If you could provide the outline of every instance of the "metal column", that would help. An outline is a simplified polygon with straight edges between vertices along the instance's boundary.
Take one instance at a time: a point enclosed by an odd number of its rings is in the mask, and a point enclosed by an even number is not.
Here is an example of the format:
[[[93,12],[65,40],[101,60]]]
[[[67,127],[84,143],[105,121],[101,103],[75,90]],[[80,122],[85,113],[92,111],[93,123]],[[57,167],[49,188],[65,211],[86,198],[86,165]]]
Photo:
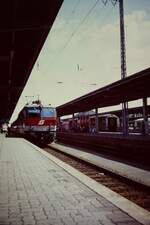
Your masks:
[[[97,134],[99,130],[98,121],[98,108],[96,108],[95,111],[95,126],[96,132]]]
[[[144,118],[143,124],[143,126],[142,129],[143,127],[142,132],[143,134],[148,135],[149,134],[148,125],[148,117],[147,102],[147,98],[145,98],[147,97],[143,98],[143,120]]]

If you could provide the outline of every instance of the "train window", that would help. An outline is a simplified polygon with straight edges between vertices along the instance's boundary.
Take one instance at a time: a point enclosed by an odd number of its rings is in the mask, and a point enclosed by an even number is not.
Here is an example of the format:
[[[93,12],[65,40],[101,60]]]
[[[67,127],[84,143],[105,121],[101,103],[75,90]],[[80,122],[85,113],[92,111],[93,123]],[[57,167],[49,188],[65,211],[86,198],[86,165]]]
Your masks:
[[[47,107],[43,107],[41,111],[41,116],[42,118],[49,117],[56,117],[56,113],[54,108]]]

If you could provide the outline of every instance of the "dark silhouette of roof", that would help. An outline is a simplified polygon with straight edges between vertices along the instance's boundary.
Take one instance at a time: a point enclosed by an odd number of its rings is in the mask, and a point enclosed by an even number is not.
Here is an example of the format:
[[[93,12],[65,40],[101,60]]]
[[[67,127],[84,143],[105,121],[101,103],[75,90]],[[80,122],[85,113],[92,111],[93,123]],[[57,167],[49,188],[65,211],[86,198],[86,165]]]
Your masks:
[[[144,97],[150,97],[150,86],[149,88],[150,80],[150,68],[148,68],[123,79],[106,86],[95,91],[89,93],[71,101],[56,108],[58,117],[59,116],[68,115],[77,112],[81,112],[91,110],[91,109],[117,105],[123,102],[135,100],[140,99]]]
[[[63,0],[22,0],[6,0],[0,2],[0,70],[1,74],[0,89],[0,102],[1,100],[0,121],[2,118],[9,120],[12,114],[24,87],[27,81],[36,60],[56,17],[59,10],[63,1]]]

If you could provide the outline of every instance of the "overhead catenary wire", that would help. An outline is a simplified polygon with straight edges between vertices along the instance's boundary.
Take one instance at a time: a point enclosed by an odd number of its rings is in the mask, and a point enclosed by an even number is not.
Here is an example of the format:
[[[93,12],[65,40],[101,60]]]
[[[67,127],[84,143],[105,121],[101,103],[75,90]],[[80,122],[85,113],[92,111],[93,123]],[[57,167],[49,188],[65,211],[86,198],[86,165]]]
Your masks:
[[[81,0],[78,0],[71,11],[71,12],[64,26],[68,25],[70,20],[68,20],[74,16],[77,9],[79,5]]]
[[[78,7],[78,5],[79,5],[81,0],[77,0],[76,3],[71,11],[71,15],[70,13],[69,18],[72,18],[76,11]],[[39,70],[39,64],[40,66],[39,61],[38,59],[36,64],[37,70]],[[68,23],[69,19],[68,18],[64,26],[67,26],[69,22]]]
[[[103,4],[106,6],[108,2],[108,1],[112,1],[110,2],[114,5],[112,6],[115,6],[118,0],[106,0],[102,0]]]
[[[63,52],[65,49],[69,44],[72,39],[75,35],[81,26],[86,20],[91,13],[94,9],[100,0],[97,0],[92,6],[84,17],[81,21],[77,28],[74,30],[68,39],[66,43],[62,49]]]
[[[76,26],[76,29],[75,29],[67,40],[63,47],[61,49],[58,53],[58,55],[63,53],[63,52],[69,44],[70,43],[72,39],[75,35],[81,26],[86,20],[88,17],[92,12],[98,3],[99,1],[100,3],[100,0],[96,0],[96,1],[89,10],[83,18],[79,24],[77,28]],[[77,6],[80,2],[80,0],[79,0],[76,5],[76,9],[77,7]]]
[[[100,0],[96,0],[92,6],[81,20],[79,24],[74,30],[69,37],[65,43],[62,47],[57,54],[57,59],[58,61],[58,56],[60,56],[68,46],[75,35],[76,35],[80,28],[90,15],[100,1]],[[73,9],[72,10],[72,11],[71,16],[73,12],[74,14],[81,0],[79,0],[75,5]],[[117,2],[119,0],[113,0]],[[55,60],[56,57],[52,58]],[[103,4],[104,6],[106,5],[104,4]],[[109,15],[111,15],[110,12]],[[114,3],[113,5],[115,6]],[[102,1],[104,0],[101,0]],[[104,21],[104,18],[103,19]]]
[[[72,14],[74,14],[81,0],[78,0],[74,7],[72,11]]]
[[[75,36],[77,32],[80,28],[81,26],[86,20],[94,9],[100,0],[96,0],[96,1],[92,6],[87,13],[83,18],[78,26],[72,33],[66,42],[66,43],[61,50],[63,52],[69,44],[74,36]],[[110,0],[113,6],[115,6],[118,0]],[[104,0],[101,1],[104,3],[105,6],[107,4],[108,0],[104,1]]]
[[[63,52],[67,47],[70,43],[73,38],[76,34],[82,25],[86,20],[92,12],[96,6],[100,1],[100,0],[96,0],[96,1],[89,10],[83,18],[79,24],[69,37],[63,47],[61,48],[60,53],[64,53]],[[113,6],[115,6],[118,0],[110,0]],[[107,0],[104,2],[104,0],[101,0],[104,4],[105,5],[107,4],[108,0]]]

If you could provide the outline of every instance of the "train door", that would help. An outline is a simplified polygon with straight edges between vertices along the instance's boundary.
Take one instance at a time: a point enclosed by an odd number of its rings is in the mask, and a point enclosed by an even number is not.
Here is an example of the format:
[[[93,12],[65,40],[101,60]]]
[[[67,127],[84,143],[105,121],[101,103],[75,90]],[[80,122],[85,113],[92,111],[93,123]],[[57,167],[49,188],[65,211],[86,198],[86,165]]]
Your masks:
[[[95,125],[96,127],[95,122],[95,117],[90,117],[89,120],[89,129],[90,133],[95,133],[96,131],[96,129]]]
[[[111,131],[117,131],[117,118],[115,117],[109,117],[108,120],[108,130]]]
[[[107,122],[105,117],[103,116],[99,116],[98,119],[98,123],[99,131],[103,131],[107,130],[107,123],[105,122]]]

